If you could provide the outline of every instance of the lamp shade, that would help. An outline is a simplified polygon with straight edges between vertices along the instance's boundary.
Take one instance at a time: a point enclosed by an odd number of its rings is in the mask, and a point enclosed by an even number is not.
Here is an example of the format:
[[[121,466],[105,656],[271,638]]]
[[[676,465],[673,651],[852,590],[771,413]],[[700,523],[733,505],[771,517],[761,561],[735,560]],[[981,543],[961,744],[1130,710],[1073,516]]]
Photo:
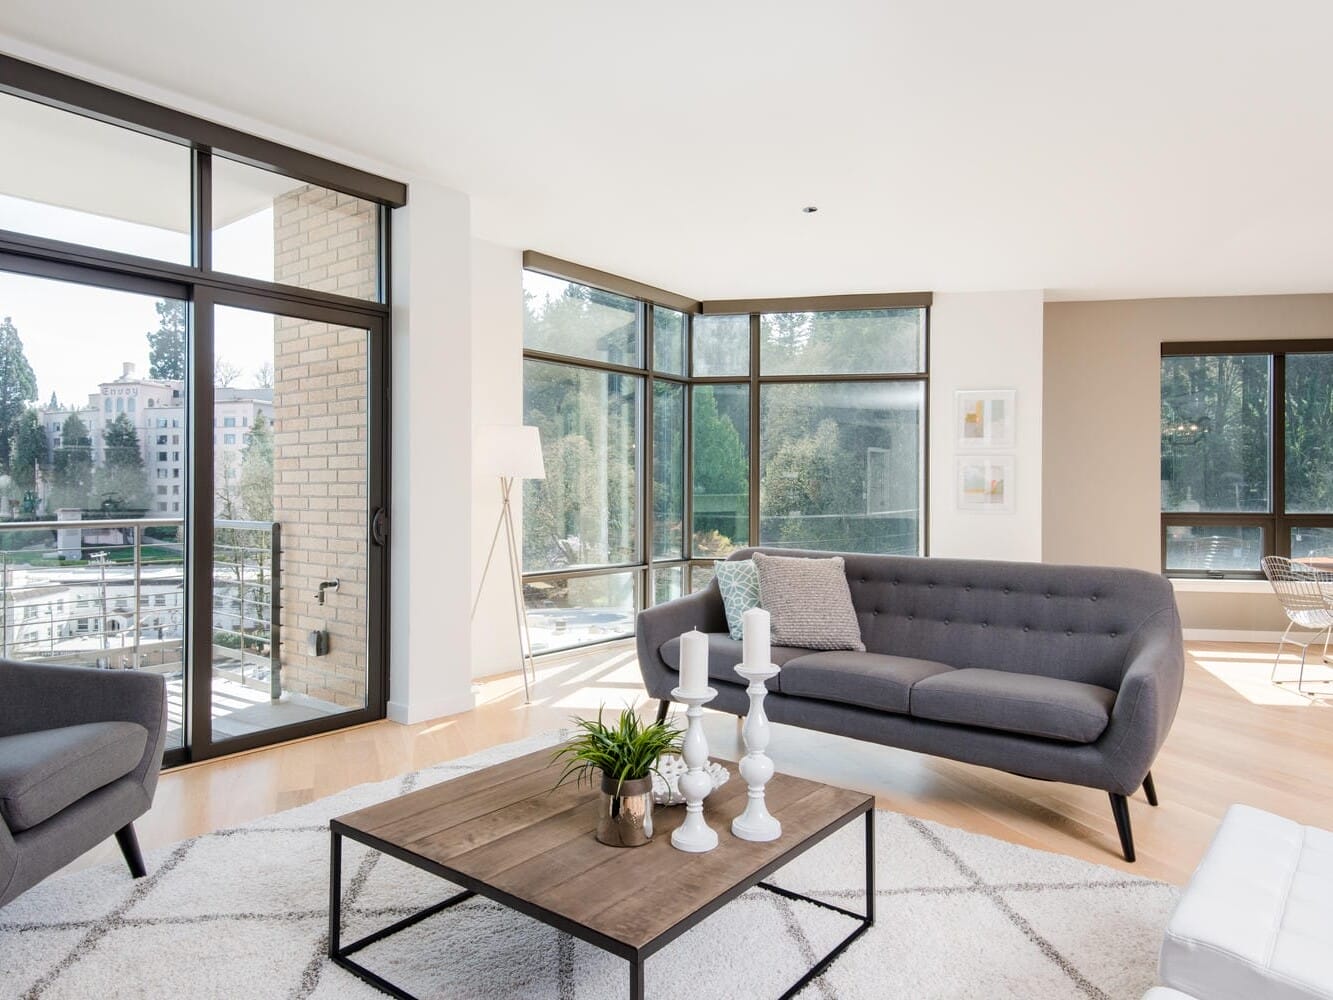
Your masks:
[[[540,436],[537,426],[499,425],[485,425],[478,436],[478,443],[480,464],[492,474],[507,478],[530,479],[545,479],[545,472]]]

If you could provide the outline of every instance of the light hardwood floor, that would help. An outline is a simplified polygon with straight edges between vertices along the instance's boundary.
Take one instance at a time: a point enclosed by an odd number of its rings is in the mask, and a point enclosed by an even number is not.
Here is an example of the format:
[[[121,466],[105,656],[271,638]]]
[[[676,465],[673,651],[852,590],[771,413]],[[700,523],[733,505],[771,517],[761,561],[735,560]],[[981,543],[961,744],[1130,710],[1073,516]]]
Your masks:
[[[1122,861],[1106,794],[1094,790],[1032,780],[847,739],[778,726],[769,751],[781,771],[875,793],[879,806],[999,838],[1178,883],[1189,877],[1228,804],[1244,802],[1313,824],[1333,829],[1333,701],[1305,698],[1267,684],[1274,648],[1260,645],[1190,643],[1185,691],[1173,731],[1153,771],[1162,805],[1151,809],[1140,792],[1130,802],[1139,861],[1131,866]],[[524,704],[518,674],[484,681],[475,711],[412,726],[380,722],[325,736],[174,770],[162,776],[153,810],[136,824],[145,850],[252,820],[338,791],[566,725],[571,716],[638,701],[647,712],[653,708],[644,698],[632,644],[624,642],[583,655],[541,662],[532,704]],[[714,754],[735,759],[739,750],[738,726],[732,717],[707,712],[705,725]],[[108,843],[76,862],[75,866],[118,860],[115,843]],[[1315,675],[1333,679],[1333,671],[1320,667]]]

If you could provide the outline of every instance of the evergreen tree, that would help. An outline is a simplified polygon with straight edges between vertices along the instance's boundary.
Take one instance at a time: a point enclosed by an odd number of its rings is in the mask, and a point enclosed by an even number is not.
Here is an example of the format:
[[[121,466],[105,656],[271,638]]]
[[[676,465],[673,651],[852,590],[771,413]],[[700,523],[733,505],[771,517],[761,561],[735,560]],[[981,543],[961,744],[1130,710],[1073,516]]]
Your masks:
[[[62,426],[62,437],[61,446],[55,450],[52,473],[52,486],[48,507],[52,509],[60,507],[76,507],[83,510],[88,507],[93,485],[93,461],[91,436],[86,425],[76,413],[71,413]]]
[[[274,445],[271,426],[263,413],[256,415],[249,440],[243,452],[240,476],[240,495],[244,511],[249,519],[259,521],[271,521],[273,516],[274,456]]]
[[[694,504],[693,545],[697,554],[704,556],[724,555],[737,545],[749,542],[748,449],[735,417],[722,412],[722,404],[743,403],[748,406],[748,392],[738,392],[731,386],[698,386],[694,392],[693,418],[694,466]],[[741,418],[740,425],[748,429],[748,420]]]
[[[37,469],[47,463],[47,440],[36,409],[27,408],[16,421],[11,447],[11,476],[15,487],[20,491],[28,491],[36,488]]]
[[[37,400],[37,384],[34,372],[26,357],[19,334],[10,317],[5,317],[0,323],[0,473],[10,470],[12,437],[18,420],[30,403]]]
[[[104,502],[110,502],[119,509],[129,512],[146,510],[149,496],[139,436],[128,416],[122,413],[107,424],[104,433],[105,460],[103,466],[95,475],[96,491]]]
[[[694,446],[695,492],[701,494],[740,494],[748,491],[748,463],[741,435],[731,418],[722,414],[719,409],[717,386],[701,386],[696,388],[694,398]]]
[[[150,345],[149,368],[149,377],[154,379],[171,380],[185,380],[187,376],[186,329],[186,305],[182,300],[164,299],[154,303],[159,319],[159,329],[146,335]]]

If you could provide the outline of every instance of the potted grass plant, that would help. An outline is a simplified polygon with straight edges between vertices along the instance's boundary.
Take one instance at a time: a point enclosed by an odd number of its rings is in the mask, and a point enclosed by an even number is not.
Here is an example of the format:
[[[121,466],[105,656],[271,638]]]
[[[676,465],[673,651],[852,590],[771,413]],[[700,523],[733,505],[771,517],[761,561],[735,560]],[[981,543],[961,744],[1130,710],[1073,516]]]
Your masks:
[[[624,710],[613,724],[604,723],[602,708],[595,720],[575,719],[578,735],[555,751],[553,758],[566,764],[556,787],[573,777],[579,784],[599,782],[597,840],[612,846],[640,846],[652,840],[652,780],[660,755],[681,752],[681,731],[667,721],[644,723],[632,707]]]

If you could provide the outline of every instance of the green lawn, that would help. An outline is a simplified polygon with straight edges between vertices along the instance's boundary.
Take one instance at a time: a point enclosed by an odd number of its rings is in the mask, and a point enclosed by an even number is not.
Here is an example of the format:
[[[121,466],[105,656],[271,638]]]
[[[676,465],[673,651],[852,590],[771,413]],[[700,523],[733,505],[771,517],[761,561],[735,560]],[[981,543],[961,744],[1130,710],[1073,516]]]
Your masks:
[[[59,559],[51,555],[49,549],[0,552],[0,561],[9,566],[21,565],[35,567],[67,568],[96,565],[90,560]],[[141,549],[141,564],[179,564],[183,556],[183,547],[144,545]],[[132,547],[105,548],[109,564],[132,564],[135,558]]]

